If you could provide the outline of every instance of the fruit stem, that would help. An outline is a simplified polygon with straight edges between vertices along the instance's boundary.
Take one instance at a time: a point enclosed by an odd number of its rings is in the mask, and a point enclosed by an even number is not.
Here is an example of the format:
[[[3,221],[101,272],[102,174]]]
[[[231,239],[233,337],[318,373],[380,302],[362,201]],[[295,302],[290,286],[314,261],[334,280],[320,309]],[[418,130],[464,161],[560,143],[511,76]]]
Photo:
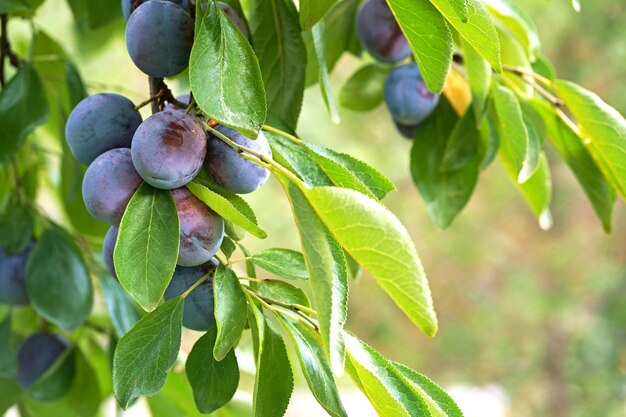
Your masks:
[[[162,88],[161,87],[162,78],[149,77],[149,88],[151,97],[157,97],[160,92]],[[152,114],[154,114],[160,111],[160,103],[156,100],[150,100],[151,104],[151,108]]]
[[[211,273],[209,272],[204,276],[197,281],[190,287],[184,292],[180,295],[183,299],[187,297],[191,292],[210,277]]]
[[[271,132],[288,139],[298,144],[302,144],[301,140],[295,136],[281,130],[277,128],[267,125],[263,125],[262,129],[266,131]]]
[[[547,86],[552,86],[552,81],[547,78],[540,75],[533,71],[523,67],[520,67],[503,64],[502,67],[505,71],[511,72],[519,76],[528,76],[533,78]]]

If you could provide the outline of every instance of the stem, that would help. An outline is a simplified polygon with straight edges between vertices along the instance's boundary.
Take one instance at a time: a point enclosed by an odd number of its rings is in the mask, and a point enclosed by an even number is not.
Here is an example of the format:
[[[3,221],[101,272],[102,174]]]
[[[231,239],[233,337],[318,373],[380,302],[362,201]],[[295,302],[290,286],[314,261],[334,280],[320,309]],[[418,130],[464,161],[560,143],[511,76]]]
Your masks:
[[[533,78],[540,82],[541,82],[547,86],[552,86],[552,81],[547,78],[540,75],[531,70],[527,69],[528,68],[514,66],[503,64],[502,67],[505,71],[511,72],[519,76],[528,76]]]
[[[266,131],[271,132],[288,139],[298,144],[301,144],[302,142],[300,139],[295,136],[281,130],[277,128],[267,125],[263,125],[262,129]]]
[[[0,17],[0,86],[4,87],[5,83],[4,62],[5,62],[6,52],[9,47],[9,44],[7,36],[7,26],[8,18],[7,14],[2,14]]]
[[[534,79],[528,76],[522,76],[522,80],[523,79],[530,85],[541,95],[549,101],[556,107],[561,107],[566,104],[558,97],[548,91],[537,83],[536,83]]]
[[[157,78],[149,77],[149,81],[150,97],[157,96],[157,95],[161,89],[161,83],[163,82],[163,78]],[[160,111],[160,103],[156,100],[151,100],[151,107],[152,115]]]
[[[184,292],[181,295],[182,298],[186,298],[189,294],[191,292],[210,277],[211,273],[209,272],[204,276],[197,281],[190,287]]]
[[[316,324],[309,321],[305,319],[301,315],[297,314],[293,314],[293,312],[275,307],[269,303],[267,301],[257,294],[249,291],[249,287],[244,287],[249,294],[256,299],[268,310],[278,314],[282,314],[291,318],[294,320],[303,322],[311,326],[316,330],[319,330]]]
[[[299,304],[295,304],[287,303],[267,297],[261,294],[253,289],[249,287],[244,285],[244,288],[250,293],[260,300],[261,300],[268,304],[272,305],[276,305],[284,308],[295,313],[300,317],[305,320],[317,330],[319,327],[318,323],[312,318],[303,313],[307,312],[310,314],[317,316],[318,313],[314,310],[307,307]]]
[[[164,95],[165,92],[162,88],[157,94],[150,97],[149,99],[145,100],[134,107],[135,110],[138,110],[153,102],[157,100]]]

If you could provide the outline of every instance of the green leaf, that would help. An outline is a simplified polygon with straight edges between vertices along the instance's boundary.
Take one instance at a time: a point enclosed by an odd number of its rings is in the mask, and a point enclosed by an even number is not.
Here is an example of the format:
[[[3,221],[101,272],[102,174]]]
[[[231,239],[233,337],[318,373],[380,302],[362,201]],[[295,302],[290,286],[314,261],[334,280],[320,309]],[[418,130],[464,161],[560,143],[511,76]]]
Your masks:
[[[340,123],[340,118],[337,107],[331,84],[329,71],[325,61],[326,52],[325,51],[326,46],[325,31],[325,22],[320,20],[312,29],[313,44],[318,62],[319,76],[318,78],[323,99],[332,121],[335,123]]]
[[[303,255],[300,252],[289,249],[277,248],[272,248],[253,255],[251,259],[255,265],[268,271],[280,277],[288,279],[297,279],[304,280],[308,279],[308,275]]]
[[[317,214],[330,232],[354,259],[373,275],[378,283],[417,326],[428,335],[433,336],[437,331],[437,322],[427,281],[421,263],[409,234],[396,217],[387,209],[376,201],[352,190],[332,187],[318,187],[304,191],[306,196]]]
[[[71,385],[75,375],[75,359],[76,349],[72,346],[64,351],[54,362],[26,391],[29,397],[39,401],[54,401],[64,396],[68,391]]]
[[[539,221],[539,225],[543,230],[547,230],[551,228],[553,223],[551,212],[549,207],[552,195],[552,184],[548,161],[543,151],[540,155],[539,165],[538,168],[530,178],[529,180],[522,184],[517,183],[518,189]],[[510,176],[514,179],[515,175],[505,163]]]
[[[184,299],[179,296],[166,302],[137,322],[133,328],[121,338],[115,350],[113,361],[113,384],[115,396],[122,409],[127,409],[132,400],[142,395],[149,396],[156,394],[165,384],[168,370],[174,365],[180,347]]]
[[[33,132],[36,127],[44,123],[48,117],[48,102],[45,95],[44,87],[40,78],[32,65],[25,63],[0,92],[0,137],[4,139],[0,143],[0,162],[15,153],[22,144],[27,135]]]
[[[553,107],[545,101],[534,100],[532,104],[542,117],[546,126],[549,138],[557,151],[569,166],[583,188],[603,225],[605,231],[610,232],[613,207],[616,199],[615,193],[609,185],[580,139],[570,125],[566,124],[555,112]]]
[[[434,114],[424,122],[417,134],[411,153],[411,171],[413,179],[424,201],[430,217],[437,226],[443,229],[447,228],[466,205],[470,198],[477,183],[480,167],[481,156],[478,151],[480,138],[472,108],[468,109],[463,118],[459,119],[447,100],[442,99]]]
[[[82,30],[91,29],[95,29],[103,26],[115,19],[122,16],[120,7],[111,7],[110,0],[68,0],[69,4],[75,19],[79,26]]]
[[[0,3],[0,14],[16,14],[26,16],[30,16],[34,14],[37,9],[43,2],[43,0],[2,0]]]
[[[302,39],[298,13],[293,3],[289,0],[258,0],[254,2],[250,22],[252,37],[254,41],[254,51],[257,57],[266,91],[268,109],[287,122],[290,127],[295,128],[300,114],[304,90],[306,62],[306,50]],[[244,88],[241,84],[235,81],[237,89]]]
[[[583,143],[608,181],[621,197],[626,200],[626,119],[595,94],[569,81],[558,80],[553,83],[557,93],[564,101],[578,122]]]
[[[519,7],[508,0],[483,0],[488,10],[503,23],[505,24],[510,31],[514,33],[517,38],[523,46],[530,59],[534,61],[536,54],[541,50],[541,45],[536,26],[529,16]]]
[[[247,137],[255,138],[265,120],[267,108],[264,86],[258,61],[248,41],[214,1],[210,1],[205,12],[202,1],[197,3],[195,39],[190,58],[190,84],[196,101],[200,108],[209,116],[222,124],[237,130]]]
[[[258,226],[256,217],[254,213],[247,203],[240,197],[227,191],[212,185],[207,184],[207,186],[196,181],[187,184],[187,188],[199,199],[207,205],[214,211],[226,220],[231,222],[242,228],[258,238],[263,239],[267,238],[267,232]]]
[[[92,307],[92,287],[88,272],[78,249],[70,236],[60,228],[54,227],[45,231],[30,254],[26,270],[26,286],[32,307],[45,319],[65,329],[74,329],[80,325],[87,319]]]
[[[428,0],[388,0],[389,5],[399,24],[407,38],[426,84],[429,90],[437,93],[442,91],[445,82],[452,63],[453,47],[452,34],[444,18]]]
[[[224,236],[220,249],[227,259],[230,259],[232,255],[235,251],[236,250],[236,246],[234,242],[228,236]]]
[[[18,367],[16,354],[11,336],[11,314],[8,314],[0,324],[0,378],[3,376],[10,377],[15,376]]]
[[[0,243],[9,254],[15,254],[24,252],[33,241],[34,221],[33,213],[27,206],[20,203],[17,198],[11,198],[0,217]]]
[[[356,71],[348,80],[341,89],[339,97],[339,101],[342,106],[351,110],[362,112],[366,112],[374,109],[380,105],[384,99],[384,84],[390,69],[389,67],[380,65],[374,63],[370,63],[363,66]]]
[[[239,383],[239,367],[233,350],[229,351],[220,361],[215,360],[212,353],[216,345],[217,330],[214,325],[209,331],[196,342],[188,357],[185,368],[188,379],[192,388],[196,405],[199,411],[206,414],[210,413],[224,406],[233,398]]]
[[[277,315],[278,319],[288,333],[295,346],[302,370],[310,390],[320,405],[325,409],[327,413],[334,417],[348,417],[341,401],[339,394],[332,372],[328,363],[320,342],[317,338],[313,330],[301,323]]]
[[[429,0],[441,13],[447,20],[458,32],[460,36],[474,48],[481,55],[486,59],[497,72],[502,72],[500,49],[500,45],[497,32],[489,13],[481,0]],[[464,19],[458,12],[460,3],[467,3],[467,19]]]
[[[100,275],[99,278],[100,287],[104,298],[105,304],[116,334],[118,338],[123,337],[135,324],[140,318],[139,314],[131,297],[126,293],[117,280],[111,277]]]
[[[2,392],[2,395],[0,395],[0,415],[4,415],[5,412],[15,404],[16,404],[20,396],[20,389],[16,382],[14,378],[8,378],[0,376],[0,392]]]
[[[338,0],[303,0],[299,2],[300,12],[300,24],[303,31],[309,31],[317,22],[321,20],[328,11]]]
[[[532,71],[532,66],[528,56],[522,45],[514,35],[510,31],[498,25],[497,31],[501,47],[502,61],[503,65],[510,67],[517,67]],[[511,71],[506,70],[500,75],[506,79],[506,85],[514,89],[517,93],[523,97],[532,97],[534,93],[533,87],[521,77]]]
[[[262,295],[281,302],[291,304],[296,304],[307,307],[310,306],[309,299],[304,291],[286,282],[277,280],[263,280],[258,285],[258,290]]]
[[[350,334],[345,334],[347,354],[349,365],[347,369],[349,373],[380,415],[385,416],[406,416],[415,417],[430,416],[427,404],[419,393],[399,372],[393,365],[373,349]]]
[[[487,99],[489,95],[492,76],[491,68],[485,59],[472,47],[465,41],[463,44],[464,57],[464,61],[468,77],[472,98],[472,104],[474,108],[474,113],[476,120],[478,126],[484,115],[486,109]]]
[[[199,417],[204,416],[197,410],[190,385],[186,376],[185,372],[178,372],[174,369],[168,373],[167,380],[163,388],[155,395],[146,399],[153,417],[171,417],[175,416],[194,417]]]
[[[298,230],[309,276],[313,299],[313,306],[317,311],[324,351],[330,360],[332,368],[338,373],[343,369],[345,354],[342,336],[342,330],[347,318],[348,290],[349,286],[345,256],[338,242],[332,237],[303,194],[293,184],[289,184],[287,188]]]
[[[126,211],[122,219],[114,254],[114,262],[117,275],[121,284],[139,304],[144,310],[151,311],[159,304],[168,285],[173,275],[178,256],[180,239],[179,234],[179,222],[176,206],[170,191],[157,189],[144,182],[137,190],[127,206]]]
[[[288,139],[270,132],[264,132],[270,141],[274,159],[289,169],[301,178],[306,184],[311,186],[326,185],[332,185],[333,183],[324,171],[319,165],[307,149]]]
[[[236,275],[232,270],[220,265],[217,269],[213,280],[214,296],[214,302],[215,304],[214,313],[217,325],[217,340],[214,347],[213,352],[214,357],[219,361],[226,357],[229,351],[236,346],[246,325],[247,319],[247,313],[245,293]]]

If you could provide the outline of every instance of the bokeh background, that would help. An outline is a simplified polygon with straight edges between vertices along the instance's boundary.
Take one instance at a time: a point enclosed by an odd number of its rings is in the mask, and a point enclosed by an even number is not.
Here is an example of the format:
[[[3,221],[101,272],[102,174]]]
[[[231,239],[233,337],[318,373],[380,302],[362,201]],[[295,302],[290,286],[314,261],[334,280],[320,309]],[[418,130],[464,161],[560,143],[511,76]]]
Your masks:
[[[409,143],[396,133],[384,108],[363,114],[341,110],[341,123],[332,125],[316,86],[306,92],[299,133],[305,140],[354,155],[382,170],[399,188],[385,200],[411,232],[429,277],[442,329],[434,340],[420,334],[367,275],[352,284],[348,328],[390,358],[413,367],[451,390],[468,416],[618,417],[626,415],[626,210],[620,201],[616,207],[613,234],[605,235],[585,197],[566,166],[555,157],[551,158],[554,192],[552,207],[555,227],[544,233],[497,162],[484,172],[470,204],[449,230],[440,231],[431,223],[409,175]],[[592,89],[625,115],[626,104],[626,1],[584,0],[580,14],[575,13],[566,0],[524,0],[517,3],[537,22],[545,55],[553,61],[561,78],[574,80]],[[106,27],[87,33],[76,30],[65,0],[47,0],[37,15],[36,24],[65,47],[78,65],[91,93],[109,91],[125,94],[137,102],[148,97],[146,77],[133,66],[124,47],[124,22],[121,18]],[[275,246],[297,247],[297,238],[287,203],[277,183],[272,181],[248,199],[256,211],[261,225],[272,232],[267,241],[246,240],[253,251]],[[287,416],[291,417],[324,415],[304,388],[303,377]],[[352,415],[362,417],[374,414],[346,380],[340,381]],[[336,92],[361,62],[352,56],[344,56],[331,76]],[[28,32],[22,23],[13,22],[11,29],[17,37]],[[174,92],[183,93],[184,81],[173,82]],[[188,333],[185,345],[189,348],[198,335]],[[128,415],[144,415],[141,404]],[[111,0],[111,7],[118,7],[117,0]]]

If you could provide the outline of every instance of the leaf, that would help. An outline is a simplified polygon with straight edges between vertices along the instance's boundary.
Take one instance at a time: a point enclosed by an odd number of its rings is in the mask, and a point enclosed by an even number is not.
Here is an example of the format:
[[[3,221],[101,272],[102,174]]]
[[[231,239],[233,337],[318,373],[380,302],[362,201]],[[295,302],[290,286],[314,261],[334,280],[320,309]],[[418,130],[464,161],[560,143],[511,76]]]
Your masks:
[[[133,328],[120,339],[115,350],[113,361],[113,384],[115,396],[119,404],[123,409],[127,409],[132,400],[142,395],[149,396],[156,394],[166,382],[167,372],[175,363],[180,347],[184,298],[176,297],[164,303],[137,322]]]
[[[238,343],[247,321],[247,311],[245,294],[234,272],[221,264],[216,270],[213,281],[215,306],[214,313],[217,325],[217,339],[213,350],[213,354],[218,361],[222,360],[234,346]]]
[[[31,304],[37,313],[49,321],[65,329],[74,329],[79,326],[87,319],[92,307],[92,287],[88,272],[78,249],[70,236],[56,226],[45,231],[30,254],[26,270],[26,277],[25,281]]]
[[[99,278],[100,287],[104,298],[105,304],[116,334],[118,338],[123,337],[135,324],[140,318],[139,314],[131,297],[126,293],[117,280],[111,277],[100,275]]]
[[[48,104],[41,79],[31,64],[25,63],[4,87],[0,93],[0,137],[4,139],[0,143],[0,161],[4,160],[17,151],[28,134],[32,133],[36,127],[44,123],[48,117]]]
[[[553,83],[557,93],[564,101],[578,122],[585,146],[608,181],[621,197],[626,200],[626,119],[595,94],[569,81],[558,80]]]
[[[12,198],[4,208],[4,212],[0,216],[0,244],[7,253],[12,254],[16,254],[24,252],[33,241],[34,221],[33,214],[28,206],[21,204],[17,198]]]
[[[486,108],[487,98],[489,95],[492,75],[491,74],[491,68],[485,59],[477,53],[475,49],[465,42],[463,43],[464,61],[468,77],[472,98],[472,104],[474,108],[474,113],[476,120],[478,126],[484,115]]]
[[[229,237],[225,236],[224,237],[220,249],[227,259],[230,259],[232,255],[235,251],[236,250],[236,246],[234,242]]]
[[[549,206],[551,201],[552,193],[552,185],[549,167],[545,154],[541,152],[538,168],[530,178],[530,179],[523,184],[517,184],[518,188],[520,192],[539,221],[539,226],[544,230],[549,230],[552,226],[552,217]],[[515,177],[514,173],[505,164],[511,177]]]
[[[317,22],[321,20],[328,11],[338,0],[302,0],[299,5],[300,7],[300,24],[303,31],[309,31]]]
[[[175,416],[194,417],[199,417],[204,416],[197,410],[190,385],[186,376],[185,372],[178,372],[174,369],[168,373],[165,386],[155,395],[146,399],[153,417],[171,417]]]
[[[389,5],[409,43],[416,61],[424,78],[425,83],[430,91],[437,93],[441,92],[452,63],[453,45],[452,34],[444,18],[428,0],[388,0]]]
[[[375,277],[378,283],[417,326],[428,335],[433,336],[437,331],[437,322],[427,281],[420,261],[408,232],[391,212],[375,200],[352,190],[332,187],[315,187],[304,192],[314,210],[330,232],[352,257]]]
[[[349,373],[380,415],[385,416],[406,416],[415,417],[430,416],[427,405],[418,391],[397,371],[393,365],[373,349],[350,334],[345,334],[347,356],[350,364],[347,368]]]
[[[207,186],[194,181],[187,184],[187,187],[194,195],[227,221],[234,223],[258,238],[263,239],[267,238],[267,232],[258,226],[256,217],[252,210],[242,198],[224,190],[212,189]]]
[[[424,201],[429,214],[434,223],[441,229],[447,228],[466,205],[470,198],[477,183],[480,169],[481,156],[478,151],[480,139],[471,107],[460,120],[446,99],[442,99],[433,115],[424,122],[417,134],[411,153],[411,171],[413,179]]]
[[[2,392],[2,395],[0,395],[0,415],[4,415],[9,408],[16,404],[20,396],[20,389],[16,382],[14,378],[7,378],[0,375],[0,392]]]
[[[299,252],[290,249],[272,248],[256,254],[251,257],[251,261],[257,266],[266,270],[280,277],[288,279],[297,279],[304,280],[308,279],[308,275],[303,255]]]
[[[43,0],[2,0],[0,3],[0,14],[16,14],[20,15],[29,16],[33,15],[37,9],[43,2]]]
[[[335,381],[320,342],[310,328],[299,322],[295,322],[281,316],[277,316],[279,321],[288,333],[295,346],[302,370],[310,390],[320,405],[325,409],[327,413],[334,417],[348,417],[342,404]]]
[[[500,46],[497,32],[489,13],[481,0],[429,0],[441,13],[451,25],[458,31],[459,35],[475,49],[481,55],[485,58],[498,73],[502,72],[500,50]],[[467,19],[463,19],[458,12],[460,3],[467,3]]]
[[[529,16],[519,7],[508,0],[483,0],[488,10],[502,22],[506,25],[509,30],[514,33],[517,38],[523,46],[530,59],[534,61],[536,54],[541,50],[541,45],[536,26]]]
[[[2,321],[0,324],[0,378],[5,377],[12,377],[16,375],[18,367],[16,353],[12,342],[11,333],[11,314],[9,313]]]
[[[267,96],[268,109],[287,122],[291,128],[295,128],[300,114],[304,90],[306,62],[306,50],[302,39],[298,13],[293,3],[289,0],[259,0],[254,2],[250,22],[254,48],[258,61]],[[237,89],[243,88],[239,83]]]
[[[214,1],[209,1],[205,12],[202,1],[197,3],[195,39],[190,58],[189,72],[191,89],[198,105],[208,116],[222,124],[237,130],[245,136],[252,138],[256,137],[266,117],[267,107],[264,87],[259,64],[252,48],[245,37]]]
[[[312,29],[313,45],[315,50],[318,63],[319,75],[319,82],[322,96],[330,116],[333,123],[339,123],[340,119],[330,80],[330,76],[328,68],[325,61],[325,54],[326,42],[324,34],[325,32],[325,22],[320,20]]]
[[[345,358],[345,352],[342,336],[342,330],[347,318],[348,290],[348,281],[346,260],[339,244],[330,234],[305,197],[293,184],[288,184],[287,190],[294,214],[309,275],[314,307],[317,311],[324,351],[329,359],[333,370],[342,372]]]
[[[517,67],[532,71],[532,65],[526,52],[523,46],[513,34],[505,28],[498,26],[497,31],[501,47],[502,61],[503,65],[510,67]],[[520,96],[529,98],[533,96],[534,90],[532,86],[520,76],[510,71],[506,71],[500,76],[505,78],[505,84],[515,90]]]
[[[66,394],[74,378],[75,372],[75,359],[76,349],[72,346],[63,351],[54,361],[52,365],[26,390],[29,397],[39,401],[51,401],[58,400]]]
[[[363,66],[356,71],[348,80],[341,89],[339,97],[339,101],[342,106],[351,110],[362,112],[366,112],[374,109],[380,105],[384,99],[384,84],[390,69],[388,67],[372,63]]]
[[[214,325],[209,331],[196,342],[187,359],[185,369],[192,388],[196,405],[199,411],[206,414],[210,413],[224,406],[233,398],[239,383],[239,367],[233,350],[229,351],[220,362],[214,359],[212,352],[216,345],[217,330]]]
[[[262,295],[281,302],[291,304],[295,304],[306,307],[310,306],[310,302],[305,292],[302,290],[286,282],[277,280],[262,280],[258,286],[258,290]]]
[[[178,214],[174,200],[169,190],[160,190],[143,183],[137,190],[128,205],[120,225],[118,238],[114,253],[114,262],[117,275],[121,284],[139,304],[145,311],[151,311],[159,304],[172,277],[178,257],[180,238]]]

